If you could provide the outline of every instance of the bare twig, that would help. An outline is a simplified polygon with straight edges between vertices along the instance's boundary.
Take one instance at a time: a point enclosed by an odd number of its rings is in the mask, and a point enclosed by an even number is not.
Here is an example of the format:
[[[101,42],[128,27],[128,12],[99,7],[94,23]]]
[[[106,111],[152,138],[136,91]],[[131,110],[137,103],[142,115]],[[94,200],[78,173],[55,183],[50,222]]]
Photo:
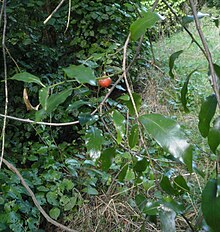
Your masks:
[[[61,0],[61,1],[54,10],[46,19],[43,23],[46,24],[58,10],[64,2],[66,0]]]
[[[6,46],[5,48],[9,56],[12,60],[16,66],[19,72],[21,72],[20,68],[18,64],[14,58],[12,56],[8,48]]]
[[[1,149],[0,166],[0,170],[1,168],[1,167],[4,155],[5,145],[5,135],[7,119],[8,103],[8,94],[7,77],[7,69],[6,52],[5,46],[6,34],[7,21],[6,6],[6,0],[4,0],[3,5],[4,23],[3,29],[2,42],[3,61],[4,65],[4,73],[5,91],[5,106],[3,122],[2,133],[2,145]]]
[[[75,121],[63,123],[54,123],[50,122],[52,123],[48,122],[38,122],[28,119],[19,118],[7,115],[6,118],[14,120],[23,122],[28,123],[41,125],[52,126],[65,126],[74,125],[79,123],[79,121]],[[0,114],[0,117],[4,117],[4,115],[2,114]]]
[[[71,8],[71,1],[73,0],[69,0],[69,4],[68,17],[66,28],[64,32],[65,34],[68,29],[70,22]]]
[[[212,58],[212,56],[209,49],[208,45],[206,41],[200,25],[200,23],[198,19],[197,14],[196,8],[193,2],[193,0],[190,0],[190,4],[192,9],[192,11],[194,18],[196,27],[201,40],[206,54],[206,57],[208,61],[211,75],[212,81],[213,86],[212,86],[216,96],[219,108],[220,108],[220,100],[219,87],[217,81],[217,77],[214,68]]]
[[[25,188],[30,195],[35,205],[48,222],[56,226],[57,227],[61,228],[63,230],[71,232],[76,232],[78,231],[69,228],[59,223],[51,218],[50,217],[44,210],[38,202],[34,194],[27,184],[24,179],[20,173],[17,169],[17,168],[13,166],[13,165],[3,158],[3,163],[13,172],[17,175],[21,182],[21,183]]]

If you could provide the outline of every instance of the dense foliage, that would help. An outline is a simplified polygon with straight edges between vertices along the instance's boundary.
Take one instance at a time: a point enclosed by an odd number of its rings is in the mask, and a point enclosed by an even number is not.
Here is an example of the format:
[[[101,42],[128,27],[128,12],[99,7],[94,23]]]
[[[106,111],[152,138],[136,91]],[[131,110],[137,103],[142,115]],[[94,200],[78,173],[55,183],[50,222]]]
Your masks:
[[[147,112],[142,113],[142,99],[138,86],[132,87],[132,83],[142,82],[139,76],[141,70],[149,67],[150,48],[149,39],[153,39],[159,24],[164,26],[163,30],[176,25],[173,16],[169,18],[170,12],[163,3],[158,6],[159,13],[167,17],[167,21],[160,21],[162,16],[149,10],[153,2],[149,1],[144,6],[137,0],[116,2],[111,0],[83,1],[73,0],[69,5],[66,1],[45,25],[43,22],[60,1],[29,1],[19,0],[7,2],[7,32],[6,37],[9,99],[8,114],[17,118],[16,120],[8,119],[7,126],[4,158],[17,167],[25,181],[34,193],[38,202],[53,219],[83,231],[95,231],[103,222],[105,230],[110,224],[105,217],[105,210],[101,214],[104,218],[98,219],[91,216],[93,222],[89,225],[81,222],[86,218],[81,209],[97,208],[103,204],[104,209],[117,197],[126,200],[128,204],[126,211],[132,211],[132,220],[140,224],[143,230],[147,230],[146,220],[153,222],[158,228],[157,218],[166,228],[170,224],[168,220],[169,214],[182,216],[190,224],[186,216],[194,211],[193,205],[189,204],[189,200],[198,201],[199,189],[192,189],[193,179],[187,175],[193,172],[203,178],[205,174],[198,167],[193,156],[198,157],[200,151],[195,144],[190,144],[180,125],[172,118],[159,114]],[[39,212],[17,175],[4,165],[0,171],[0,231],[54,231],[52,227]],[[219,118],[215,117],[217,102],[215,95],[210,95],[203,102],[199,116],[199,129],[202,136],[207,139],[214,158],[219,144]],[[213,222],[210,216],[210,197],[218,183],[215,179],[208,182],[202,196],[202,209],[206,222],[195,223],[195,229],[207,224],[215,230],[218,226],[218,211]],[[112,79],[112,85],[119,79],[123,78],[104,102],[109,90],[97,84],[107,77]],[[194,71],[187,78],[181,92],[181,101],[186,112],[190,107],[187,99],[189,80]],[[185,51],[181,50],[173,53],[169,59],[169,74],[171,79],[175,79],[175,60]],[[116,227],[112,227],[111,231],[123,231],[128,222],[119,214]],[[184,13],[184,1],[169,1],[181,17]],[[4,112],[4,81],[2,77],[0,93],[0,113]],[[147,32],[147,37],[142,43],[142,49],[139,57],[135,56],[139,39]],[[125,72],[123,65],[132,65],[129,72]],[[33,123],[21,121],[18,119],[31,119]],[[216,197],[212,202],[211,207],[220,200]],[[128,47],[124,44],[127,38],[131,38]],[[218,75],[220,67],[215,63],[215,68]],[[131,223],[130,231],[134,230],[135,224]],[[1,76],[4,77],[4,70],[2,66]],[[149,63],[142,62],[145,58]],[[68,123],[64,127],[61,123]],[[210,174],[215,177],[214,171]],[[96,205],[97,201],[102,202]],[[197,219],[201,219],[200,214]]]

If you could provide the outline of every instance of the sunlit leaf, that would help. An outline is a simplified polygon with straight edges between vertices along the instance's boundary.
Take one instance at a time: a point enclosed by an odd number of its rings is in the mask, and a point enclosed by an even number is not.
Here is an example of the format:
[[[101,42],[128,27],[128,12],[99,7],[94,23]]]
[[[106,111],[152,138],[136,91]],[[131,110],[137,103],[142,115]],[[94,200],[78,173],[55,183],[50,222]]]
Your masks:
[[[56,207],[52,208],[49,212],[50,217],[54,219],[55,220],[57,220],[60,214],[60,209]]]
[[[209,133],[210,125],[210,123],[212,119],[215,114],[217,105],[217,100],[215,95],[209,95],[202,104],[199,114],[199,125],[198,123],[199,130],[201,134],[203,137],[207,137]]]
[[[44,87],[45,87],[44,85],[37,76],[35,76],[27,72],[21,72],[23,73],[18,73],[14,75],[14,76],[9,79],[13,80],[22,81],[26,83],[35,83],[40,85]]]
[[[181,101],[184,108],[185,112],[189,112],[189,109],[187,107],[187,99],[186,95],[187,96],[188,89],[188,85],[191,75],[197,70],[193,70],[187,77],[185,82],[184,83],[184,84],[181,90]]]
[[[105,141],[101,130],[95,127],[91,126],[89,130],[86,131],[86,134],[84,138],[85,139],[85,143],[87,150],[89,154],[92,159],[96,159],[100,157],[101,151],[102,146],[104,142]]]
[[[131,39],[135,41],[139,39],[143,34],[145,34],[147,29],[155,25],[155,23],[161,19],[161,18],[157,13],[148,11],[149,12],[144,13],[142,18],[137,19],[136,21],[132,23],[130,27],[131,35]]]
[[[214,127],[210,128],[208,136],[208,143],[213,153],[216,153],[216,149],[217,149],[220,143],[220,117],[219,117],[214,121],[213,126]]]
[[[218,186],[217,184],[217,180],[211,179],[213,180],[209,180],[206,186],[203,191],[202,196],[202,210],[206,223],[216,232],[218,232],[220,227],[220,196],[217,196],[217,190]]]
[[[61,92],[53,94],[48,97],[47,104],[47,113],[49,113],[53,111],[61,104],[67,99],[67,97],[71,95],[72,93],[72,88],[68,88],[70,89],[67,89]]]
[[[83,65],[77,65],[79,66],[74,65],[70,65],[69,67],[63,69],[66,74],[69,78],[75,78],[80,84],[84,84],[87,83],[94,86],[95,84],[96,86],[96,78],[94,72],[91,68],[87,67],[86,67]]]
[[[135,147],[137,145],[139,137],[139,133],[138,126],[137,124],[134,124],[131,129],[128,139],[129,145],[131,149]]]
[[[125,127],[126,121],[124,117],[119,111],[115,110],[114,109],[112,116],[113,122],[117,132],[117,143],[119,144],[121,143],[123,138],[125,134]]]
[[[179,50],[181,51],[178,51],[172,54],[169,59],[169,65],[170,71],[169,69],[169,74],[171,78],[174,78],[173,69],[175,60],[182,54],[183,50]]]
[[[169,118],[162,115],[156,114],[148,114],[141,116],[139,119],[140,121],[143,125],[145,129],[157,142],[165,151],[169,152],[176,158],[185,163],[190,171],[192,171],[192,147],[187,141],[184,136],[183,132],[181,130],[179,125],[173,120]]]

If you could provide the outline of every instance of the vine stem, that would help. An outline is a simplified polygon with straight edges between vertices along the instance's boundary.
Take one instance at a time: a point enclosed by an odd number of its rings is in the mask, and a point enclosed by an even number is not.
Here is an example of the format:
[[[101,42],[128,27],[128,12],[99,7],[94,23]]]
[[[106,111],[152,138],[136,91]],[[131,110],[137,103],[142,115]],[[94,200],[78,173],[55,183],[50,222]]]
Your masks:
[[[3,54],[4,72],[5,92],[5,106],[3,122],[2,133],[2,145],[1,149],[0,166],[0,170],[2,165],[4,154],[5,148],[5,144],[6,126],[7,121],[8,103],[8,93],[7,76],[7,67],[6,52],[6,48],[5,44],[6,36],[7,20],[6,5],[6,0],[4,0],[3,3],[3,17],[4,21],[2,39],[2,50]]]
[[[198,19],[197,14],[196,8],[194,3],[193,0],[190,0],[190,3],[191,7],[195,22],[196,28],[200,37],[202,43],[205,51],[207,60],[209,65],[211,76],[213,86],[212,86],[216,96],[218,104],[219,109],[220,107],[220,100],[219,87],[217,81],[217,77],[215,72],[213,63],[212,56],[207,43],[200,25],[200,23]]]

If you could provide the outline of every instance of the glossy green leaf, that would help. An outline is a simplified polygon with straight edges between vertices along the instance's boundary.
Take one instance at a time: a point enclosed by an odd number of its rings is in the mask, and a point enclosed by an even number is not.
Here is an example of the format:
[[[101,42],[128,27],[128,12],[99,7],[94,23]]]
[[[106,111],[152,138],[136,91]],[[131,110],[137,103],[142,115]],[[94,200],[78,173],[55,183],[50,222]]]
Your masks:
[[[119,111],[115,110],[114,109],[112,116],[113,122],[117,132],[117,143],[119,144],[121,143],[123,138],[125,134],[125,129],[126,121],[124,117]]]
[[[125,177],[127,173],[128,168],[128,164],[124,165],[123,163],[121,166],[121,168],[122,168],[118,176],[118,180],[121,182],[123,182]]]
[[[169,59],[169,65],[170,71],[169,69],[169,74],[171,78],[174,78],[173,69],[175,60],[182,54],[183,50],[179,50],[181,51],[178,51],[172,54]]]
[[[37,76],[35,76],[27,72],[23,72],[21,73],[15,74],[14,76],[9,79],[13,80],[22,81],[26,83],[35,83],[40,85],[44,87],[45,87],[44,85]]]
[[[199,114],[199,125],[198,123],[199,130],[201,134],[203,137],[207,137],[208,136],[210,127],[210,123],[212,119],[215,114],[217,105],[217,100],[215,95],[210,95],[210,96],[206,98],[204,102],[202,104]]]
[[[49,113],[50,113],[55,110],[58,106],[64,102],[67,98],[68,97],[72,94],[72,88],[68,88],[70,89],[67,89],[58,93],[53,94],[48,97],[47,104],[47,108],[46,112]]]
[[[137,145],[139,138],[139,134],[138,125],[136,124],[134,124],[131,129],[128,139],[129,145],[131,149],[135,147]]]
[[[215,72],[219,80],[220,83],[220,66],[216,64],[213,64]]]
[[[131,24],[130,29],[131,35],[131,39],[135,41],[139,39],[141,36],[145,34],[147,29],[155,25],[155,23],[161,19],[159,15],[157,13],[148,11],[149,12],[144,13],[142,18],[137,19],[136,21]]]
[[[141,194],[139,194],[135,196],[135,202],[136,204],[140,211],[141,210],[142,211],[147,203],[147,200],[145,196]]]
[[[96,159],[100,157],[102,146],[104,142],[105,141],[101,130],[95,127],[91,126],[89,130],[86,131],[86,134],[84,138],[85,139],[85,143],[87,150],[89,154],[92,159]]]
[[[214,127],[210,128],[208,136],[208,143],[213,153],[216,153],[216,149],[217,149],[220,143],[220,117],[219,117],[214,121],[213,126]]]
[[[184,84],[181,90],[181,102],[184,108],[185,112],[189,112],[189,109],[187,107],[187,96],[186,98],[188,90],[188,86],[190,78],[192,75],[196,70],[193,70],[187,77],[185,82],[184,83]]]
[[[132,95],[134,99],[135,105],[137,109],[138,113],[142,104],[142,99],[141,95],[137,94],[138,93],[133,93]],[[129,110],[130,115],[135,116],[135,112],[134,107],[130,98],[129,97],[129,101],[125,101],[125,103]]]
[[[146,214],[147,215],[157,215],[158,211],[159,206],[160,208],[160,203],[158,202],[149,202],[149,200],[143,209],[142,212]]]
[[[220,227],[220,197],[218,196],[217,195],[217,188],[218,188],[216,178],[215,180],[211,179],[213,180],[209,180],[206,186],[203,191],[202,196],[202,210],[204,218],[207,224],[212,228],[214,232],[218,232]]]
[[[100,157],[101,165],[103,171],[108,171],[112,163],[114,156],[115,158],[116,152],[115,148],[108,148],[102,152]]]
[[[133,168],[133,170],[140,173],[145,171],[146,169],[149,165],[149,160],[148,162],[146,158],[141,158],[143,159],[138,160]]]
[[[80,84],[84,84],[86,83],[95,86],[96,84],[96,78],[93,70],[90,68],[83,65],[77,65],[79,66],[74,65],[70,65],[69,67],[63,69],[66,74],[69,78],[75,78]]]
[[[92,115],[88,113],[80,113],[78,118],[81,125],[91,125],[95,123],[99,118],[98,115]]]
[[[161,187],[167,194],[172,195],[177,195],[177,191],[175,190],[171,184],[171,183],[168,177],[167,176],[163,176],[161,181],[160,184]]]
[[[39,101],[45,111],[47,110],[48,101],[49,93],[49,87],[44,87],[46,88],[42,88],[39,92]]]
[[[178,124],[173,120],[169,118],[159,114],[147,114],[140,117],[139,116],[139,121],[141,122],[145,129],[157,142],[165,151],[169,152],[176,158],[185,163],[190,171],[192,171],[192,147],[187,141],[185,138],[183,133],[180,128],[179,124]]]
[[[187,184],[186,181],[183,176],[179,175],[176,177],[175,178],[173,182],[173,185],[176,190],[177,190],[179,194],[183,194],[185,192],[189,192],[190,190],[190,189]]]
[[[56,207],[52,208],[49,212],[50,217],[54,219],[55,220],[57,220],[60,214],[60,209]]]

